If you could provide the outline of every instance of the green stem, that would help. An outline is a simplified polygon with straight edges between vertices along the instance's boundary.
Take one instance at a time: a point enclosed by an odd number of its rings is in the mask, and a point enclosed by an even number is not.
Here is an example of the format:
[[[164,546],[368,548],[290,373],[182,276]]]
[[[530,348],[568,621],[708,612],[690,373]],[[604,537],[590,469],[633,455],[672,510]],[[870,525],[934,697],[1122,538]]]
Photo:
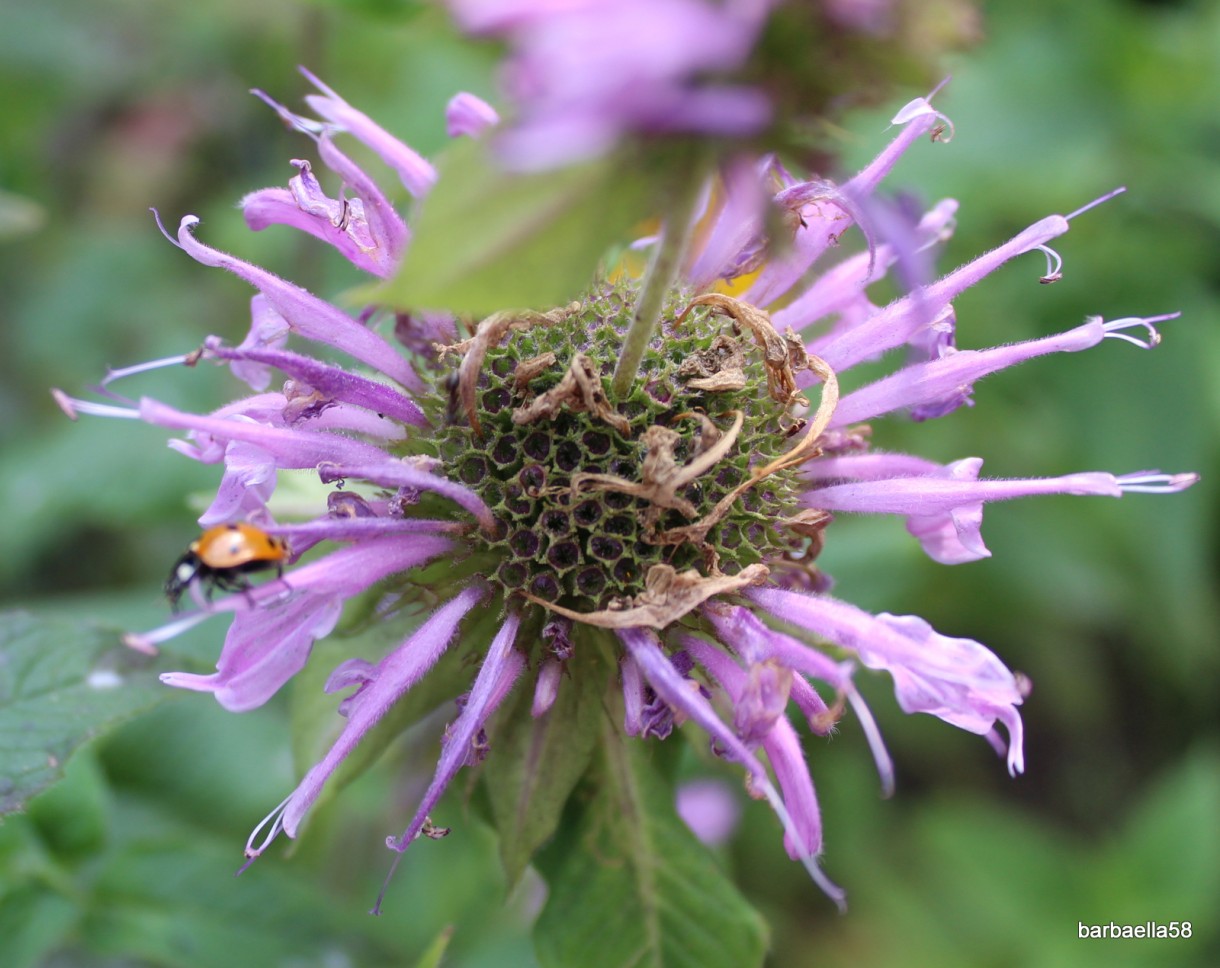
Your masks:
[[[689,176],[674,194],[653,258],[648,268],[637,301],[634,313],[613,378],[611,388],[613,396],[620,400],[627,396],[661,314],[666,296],[678,276],[689,239],[692,219],[703,184],[703,166],[696,165],[688,172]]]

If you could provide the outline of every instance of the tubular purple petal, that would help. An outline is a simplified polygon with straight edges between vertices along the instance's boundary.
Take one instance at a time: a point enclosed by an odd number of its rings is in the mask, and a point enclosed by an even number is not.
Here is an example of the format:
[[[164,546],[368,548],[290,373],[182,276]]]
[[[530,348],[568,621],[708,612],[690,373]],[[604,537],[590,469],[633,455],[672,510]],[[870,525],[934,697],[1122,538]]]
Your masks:
[[[642,734],[644,726],[645,685],[642,673],[634,657],[629,652],[620,659],[620,669],[625,711],[624,722],[624,732],[631,737],[637,737]]]
[[[227,348],[217,337],[209,337],[205,342],[205,347],[211,355],[224,360],[246,360],[275,368],[297,380],[301,380],[326,397],[370,410],[379,415],[419,427],[428,426],[427,418],[411,398],[388,385],[354,374],[304,355],[281,349]]]
[[[833,457],[823,457],[804,466],[803,471],[810,480],[848,479],[853,480],[873,480],[897,477],[920,476],[943,472],[943,466],[927,459],[907,454],[879,452],[862,454],[851,454]]]
[[[701,726],[724,751],[745,768],[754,788],[764,795],[781,821],[786,835],[797,849],[796,855],[815,882],[841,909],[845,907],[844,892],[828,880],[817,864],[813,849],[803,842],[802,833],[794,823],[761,763],[716,715],[707,700],[689,687],[662,650],[652,629],[616,629],[616,634],[639,665],[641,671],[661,699]]]
[[[376,274],[382,275],[391,274],[398,265],[410,239],[410,231],[402,218],[374,180],[335,145],[329,131],[324,131],[317,139],[318,155],[330,170],[341,177],[344,185],[363,201],[363,215],[370,234],[376,245],[375,254],[370,254],[385,271]]]
[[[272,456],[280,468],[314,468],[324,464],[350,464],[376,461],[385,462],[391,459],[378,447],[331,433],[268,426],[248,420],[199,415],[181,412],[149,398],[140,400],[140,415],[146,422],[167,428],[193,431],[223,441],[243,441],[257,446]]]
[[[1103,472],[1082,472],[1054,478],[1001,480],[991,479],[978,481],[927,477],[903,478],[832,485],[811,491],[805,497],[806,504],[826,510],[909,515],[943,514],[961,507],[983,502],[998,501],[1043,494],[1097,495],[1119,497],[1123,491],[1114,475]]]
[[[299,193],[273,186],[250,193],[239,202],[248,227],[254,231],[261,231],[272,225],[285,225],[308,233],[333,247],[358,268],[384,278],[392,273],[395,264],[379,250],[366,221],[361,200],[334,200],[338,212],[334,214],[303,208]]]
[[[220,706],[232,712],[241,712],[260,707],[305,665],[314,642],[332,631],[342,611],[342,599],[336,595],[300,594],[284,602],[236,614],[230,627],[214,674],[165,673],[160,678],[166,685],[197,691],[212,692]]]
[[[266,517],[266,504],[274,491],[277,481],[275,460],[269,453],[257,446],[238,441],[226,445],[224,455],[224,472],[213,501],[197,521],[202,528],[240,520],[256,520]]]
[[[544,661],[539,670],[530,714],[534,718],[539,718],[548,712],[556,700],[563,674],[564,664],[557,659],[551,658]]]
[[[846,306],[863,298],[867,287],[885,276],[886,270],[897,261],[898,256],[890,242],[882,242],[873,253],[863,252],[848,258],[824,272],[796,298],[772,313],[772,321],[779,332],[790,326],[800,331],[832,313],[842,312]],[[927,212],[916,229],[917,239],[925,247],[944,241],[952,235],[958,201],[946,198]]]
[[[798,835],[785,831],[784,844],[791,860],[800,860],[806,850],[818,854],[822,849],[822,825],[820,811],[811,777],[797,736],[787,719],[780,718],[775,722],[774,727],[761,742],[777,778],[785,803]]]
[[[953,350],[942,358],[911,365],[842,397],[837,405],[830,427],[840,427],[868,420],[897,409],[922,407],[952,399],[953,404],[939,408],[938,415],[948,412],[963,403],[972,404],[969,398],[973,383],[987,375],[1036,357],[1057,352],[1076,352],[1096,346],[1106,335],[1100,318],[1095,317],[1081,326],[1061,334],[985,350]]]
[[[293,550],[300,548],[304,542],[313,543],[320,541],[357,541],[398,534],[452,534],[468,530],[468,526],[455,521],[411,518],[377,517],[358,518],[346,517],[330,517],[298,524],[283,524],[267,527],[268,532],[290,539]]]
[[[435,775],[411,822],[399,838],[387,838],[387,846],[397,854],[372,910],[374,914],[378,913],[386,890],[404,851],[418,837],[430,813],[460,768],[468,764],[471,747],[486,722],[509,691],[526,664],[523,657],[514,647],[520,617],[511,613],[491,643],[462,712],[448,732]]]
[[[319,468],[320,478],[326,483],[349,478],[365,480],[385,487],[414,488],[431,491],[437,493],[464,508],[476,517],[485,531],[493,532],[500,528],[497,520],[485,503],[471,490],[457,483],[397,461],[385,459],[380,463],[368,465],[336,463]]]
[[[992,555],[981,537],[983,506],[982,502],[960,506],[949,511],[927,515],[912,515],[907,518],[906,527],[908,532],[919,541],[924,552],[931,558],[941,564],[956,565],[984,559]]]
[[[332,305],[301,288],[265,270],[198,242],[190,231],[200,220],[194,216],[185,216],[181,221],[177,238],[182,248],[197,261],[208,266],[226,269],[257,288],[288,323],[293,331],[306,338],[331,346],[376,369],[416,392],[424,386],[406,359],[381,337]]]
[[[469,588],[436,610],[428,620],[400,646],[379,662],[372,676],[349,711],[347,721],[339,738],[321,761],[308,772],[283,807],[283,831],[290,837],[295,837],[304,814],[316,799],[327,779],[364,736],[385,714],[396,701],[420,680],[451,644],[459,622],[486,594],[485,588]]]
[[[438,176],[435,168],[414,150],[388,132],[365,114],[356,109],[304,67],[299,67],[300,72],[324,94],[306,96],[305,101],[319,116],[350,134],[373,151],[396,172],[405,188],[415,197],[426,195],[434,185]]]
[[[490,715],[524,668],[524,658],[513,648],[520,621],[519,616],[510,614],[491,643],[462,712],[449,731],[433,780],[425,794],[413,819],[391,848],[401,853],[416,839],[426,817],[436,805],[445,789],[462,766],[467,764],[470,745]]]
[[[734,264],[757,237],[762,228],[762,217],[766,204],[763,188],[764,179],[775,164],[774,159],[769,156],[761,161],[753,162],[743,159],[734,160],[724,175],[723,199],[712,228],[685,275],[689,285],[700,290],[720,278],[733,278],[744,268]]]
[[[477,137],[490,127],[495,126],[501,120],[493,107],[481,98],[468,92],[460,92],[451,98],[446,107],[446,125],[448,137],[454,138],[463,136],[470,137]]]
[[[250,350],[275,350],[283,348],[290,332],[290,326],[260,292],[251,297],[251,325],[246,337],[237,348],[238,352]],[[257,392],[267,391],[271,381],[271,372],[268,366],[240,358],[229,363],[234,376],[246,383]]]
[[[849,331],[837,335],[831,339],[814,339],[809,350],[837,371],[843,371],[865,360],[876,358],[889,349],[902,345],[920,329],[929,324],[948,303],[1010,259],[1037,248],[1068,230],[1068,221],[1061,216],[1052,215],[1027,228],[1012,239],[939,280],[902,297]]]
[[[998,720],[1009,730],[1009,769],[1014,774],[1023,770],[1022,727],[1016,708],[1024,699],[1015,677],[992,652],[973,640],[943,636],[917,616],[872,615],[832,598],[766,588],[750,589],[746,594],[777,617],[808,630],[842,648],[853,650],[865,666],[891,672],[899,705],[907,712],[926,712],[966,730],[985,736]]]
[[[770,262],[743,296],[756,305],[763,306],[787,292],[852,222],[847,220],[842,206],[837,206],[832,215],[805,215],[806,226],[797,229],[791,256]],[[933,128],[936,119],[921,116],[905,127],[875,159],[842,187],[841,194],[844,199],[858,199],[868,197],[891,170],[898,159],[917,139]],[[831,363],[838,370],[838,365]]]

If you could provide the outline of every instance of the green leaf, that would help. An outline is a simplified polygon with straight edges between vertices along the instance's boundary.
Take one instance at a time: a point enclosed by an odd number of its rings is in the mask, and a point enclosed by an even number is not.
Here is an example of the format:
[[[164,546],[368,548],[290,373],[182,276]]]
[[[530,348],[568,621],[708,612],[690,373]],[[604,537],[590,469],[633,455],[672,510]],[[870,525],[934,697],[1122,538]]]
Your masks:
[[[440,968],[442,960],[454,933],[454,927],[450,925],[445,927],[429,945],[416,963],[415,968]]]
[[[39,886],[28,885],[5,893],[0,902],[0,938],[4,939],[4,964],[10,968],[23,968],[47,963],[47,955],[58,947],[79,917],[79,913],[71,899]]]
[[[552,708],[541,718],[532,717],[533,689],[517,687],[514,700],[496,727],[490,755],[483,769],[493,820],[498,833],[501,857],[510,886],[516,883],[537,849],[553,836],[572,791],[588,767],[595,748],[602,711],[601,698],[612,669],[591,635],[578,643]]]
[[[635,168],[614,156],[577,166],[535,174],[511,174],[496,167],[482,142],[466,139],[453,145],[439,161],[440,182],[422,205],[407,256],[397,276],[371,296],[380,302],[416,309],[442,309],[479,316],[509,308],[545,308],[570,301],[588,286],[604,253],[613,243],[625,241],[630,228],[649,214],[650,184]]]
[[[87,915],[79,939],[95,957],[122,957],[158,965],[189,965],[193,968],[226,968],[233,965],[297,965],[303,968],[320,968],[327,964],[405,964],[404,953],[384,950],[362,905],[338,903],[336,896],[317,889],[317,871],[306,873],[265,865],[238,878],[233,877],[240,853],[229,840],[197,831],[188,849],[176,838],[141,838],[105,860],[94,882]]]
[[[672,787],[660,775],[648,744],[625,737],[607,712],[601,718],[598,755],[587,787],[580,790],[570,818],[576,822],[569,838],[539,858],[549,886],[549,898],[535,928],[535,945],[543,968],[564,968],[578,963],[583,968],[744,968],[761,964],[767,945],[767,930],[759,914],[745,901],[717,863],[676,815]]]
[[[58,858],[66,860],[79,859],[99,850],[105,842],[112,815],[107,779],[92,748],[87,748],[71,760],[66,769],[64,779],[47,790],[29,805],[28,818],[38,831],[44,844]]]
[[[115,632],[63,621],[37,619],[23,612],[0,613],[0,814],[22,810],[29,799],[62,777],[66,760],[80,745],[106,732],[124,720],[165,700],[174,694],[158,682],[151,658],[123,647]]]

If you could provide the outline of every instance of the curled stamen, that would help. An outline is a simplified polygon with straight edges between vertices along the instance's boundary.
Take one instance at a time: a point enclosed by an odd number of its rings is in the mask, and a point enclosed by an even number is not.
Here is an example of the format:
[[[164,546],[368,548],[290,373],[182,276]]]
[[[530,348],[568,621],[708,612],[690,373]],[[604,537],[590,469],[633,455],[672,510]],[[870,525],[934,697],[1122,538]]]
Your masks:
[[[1047,272],[1038,281],[1043,284],[1051,284],[1062,278],[1062,271],[1063,261],[1060,255],[1052,248],[1046,245],[1037,245],[1036,249],[1044,252],[1047,258]]]
[[[1172,493],[1184,490],[1192,486],[1200,480],[1200,475],[1193,473],[1165,474],[1155,471],[1145,471],[1118,476],[1116,479],[1121,490],[1126,493]]]
[[[63,412],[72,420],[76,420],[79,414],[84,414],[137,420],[141,419],[139,411],[134,409],[86,401],[71,397],[57,388],[52,388],[51,395]]]
[[[154,207],[150,207],[149,211],[154,215],[154,221],[162,235],[173,245],[181,249],[182,246],[175,236],[168,232],[162,221],[158,210]]]
[[[252,862],[262,854],[283,829],[283,818],[284,812],[293,795],[289,795],[254,828],[249,837],[244,850],[244,854],[247,860],[237,872],[239,874],[249,867]],[[258,846],[253,846],[253,842],[268,823],[271,823],[271,828]]]
[[[930,115],[936,118],[939,123],[932,131],[932,140],[943,143],[951,141],[955,134],[954,125],[948,116],[932,107],[931,99],[951,80],[951,76],[946,76],[924,97],[914,99],[903,106],[890,122],[890,126],[907,123],[920,116]]]
[[[1151,317],[1127,317],[1103,323],[1104,338],[1113,338],[1122,340],[1144,349],[1152,349],[1161,342],[1162,336],[1153,324],[1174,319],[1180,317],[1180,311]],[[1148,334],[1147,339],[1141,339],[1121,331],[1129,328],[1143,328]]]

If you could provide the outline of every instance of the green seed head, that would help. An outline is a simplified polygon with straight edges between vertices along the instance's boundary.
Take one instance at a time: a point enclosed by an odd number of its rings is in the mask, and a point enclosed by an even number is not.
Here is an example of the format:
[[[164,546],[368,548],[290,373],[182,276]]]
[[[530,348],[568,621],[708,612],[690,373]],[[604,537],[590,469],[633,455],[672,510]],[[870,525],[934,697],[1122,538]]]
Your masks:
[[[676,295],[669,301],[628,398],[610,400],[610,380],[634,302],[632,290],[608,285],[578,304],[546,314],[507,315],[462,347],[453,370],[438,380],[429,400],[439,428],[433,445],[449,476],[474,490],[491,507],[500,526],[497,535],[480,534],[487,573],[507,594],[518,593],[580,613],[624,607],[643,592],[649,569],[657,565],[733,576],[752,563],[775,559],[800,547],[801,539],[782,532],[780,519],[797,511],[795,471],[781,469],[749,484],[753,473],[791,450],[803,423],[790,405],[771,396],[762,346],[731,319],[699,306],[677,321],[688,300]]]

